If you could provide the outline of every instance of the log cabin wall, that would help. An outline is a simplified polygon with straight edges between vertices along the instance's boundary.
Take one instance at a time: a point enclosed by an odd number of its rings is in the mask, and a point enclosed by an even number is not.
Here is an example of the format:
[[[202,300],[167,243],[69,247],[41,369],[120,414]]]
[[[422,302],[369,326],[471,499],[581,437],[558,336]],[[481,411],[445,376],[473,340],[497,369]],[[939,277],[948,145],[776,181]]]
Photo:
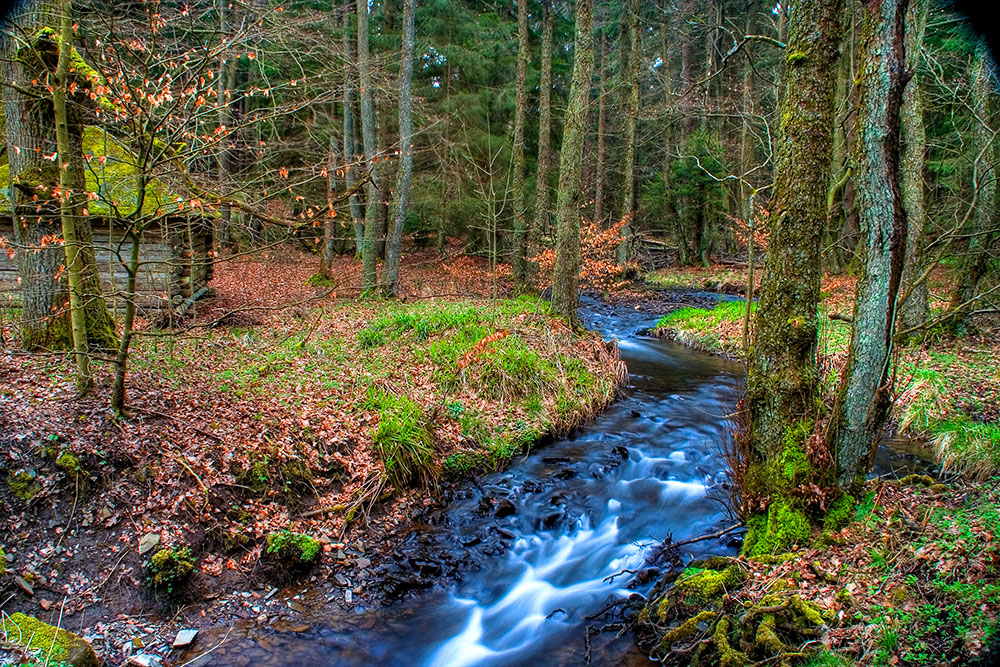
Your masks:
[[[169,303],[176,307],[204,287],[212,277],[213,239],[211,222],[199,216],[167,219],[163,225],[146,231],[142,236],[139,272],[137,278],[137,303],[141,314],[151,314],[162,311]],[[127,285],[127,271],[123,265],[130,255],[131,243],[122,229],[112,229],[107,222],[99,219],[92,219],[94,245],[105,293],[112,307],[119,309],[124,306],[124,295]],[[20,301],[17,259],[0,250],[0,307],[17,306]],[[0,236],[13,240],[13,228],[9,216],[0,219]]]

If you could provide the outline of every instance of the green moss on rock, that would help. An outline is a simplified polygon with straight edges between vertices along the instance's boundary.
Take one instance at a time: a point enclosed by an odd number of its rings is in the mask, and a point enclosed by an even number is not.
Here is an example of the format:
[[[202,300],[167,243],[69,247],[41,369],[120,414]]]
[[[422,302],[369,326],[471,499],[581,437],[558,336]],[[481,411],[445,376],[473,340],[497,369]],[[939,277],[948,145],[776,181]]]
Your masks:
[[[6,555],[2,548],[0,548],[0,576],[1,578],[6,571],[7,560]]]
[[[98,667],[99,663],[96,654],[90,645],[77,635],[64,629],[57,628],[34,618],[21,613],[14,613],[1,619],[3,632],[9,640],[24,647],[30,651],[39,653],[44,657],[47,664],[67,664],[73,667]]]
[[[196,560],[189,548],[185,547],[177,549],[166,548],[158,550],[150,559],[148,567],[150,575],[148,580],[154,589],[170,594],[175,594],[186,582],[194,571]]]
[[[319,559],[322,549],[320,542],[308,535],[287,530],[282,530],[268,535],[266,539],[266,553],[273,562],[284,564],[292,572],[304,572],[313,566]]]
[[[41,487],[33,473],[26,470],[21,470],[8,476],[8,486],[12,494],[25,502],[29,501],[33,498],[41,491]]]

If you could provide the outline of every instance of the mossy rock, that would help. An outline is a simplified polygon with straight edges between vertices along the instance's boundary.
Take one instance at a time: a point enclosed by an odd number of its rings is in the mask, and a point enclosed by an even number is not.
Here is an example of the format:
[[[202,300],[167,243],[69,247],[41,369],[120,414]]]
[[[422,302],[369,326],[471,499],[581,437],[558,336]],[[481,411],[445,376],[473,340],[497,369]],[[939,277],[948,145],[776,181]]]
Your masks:
[[[66,450],[59,454],[55,461],[56,465],[71,479],[75,481],[82,481],[85,476],[85,470],[79,457],[70,451]]]
[[[36,474],[32,471],[22,470],[15,473],[10,474],[7,481],[9,489],[14,496],[26,502],[32,500],[42,489],[36,478]]]
[[[261,495],[267,492],[270,487],[271,477],[271,472],[268,458],[264,457],[252,461],[249,466],[236,468],[233,472],[235,478],[238,483],[248,488],[255,494]]]
[[[305,574],[319,561],[322,551],[322,546],[319,541],[308,535],[287,530],[267,534],[265,556],[268,573],[272,578],[279,580],[289,580]]]
[[[311,491],[313,487],[314,478],[308,466],[304,461],[297,459],[293,459],[282,464],[280,469],[283,481],[283,485],[285,493]]]
[[[232,529],[228,529],[221,526],[214,526],[207,531],[206,535],[206,539],[209,549],[229,555],[236,553],[250,545],[251,539],[250,535],[244,530],[238,526]]]
[[[154,589],[173,596],[180,590],[190,577],[194,570],[196,559],[189,548],[184,547],[179,549],[166,548],[158,550],[150,559],[148,564],[149,576],[149,582]]]
[[[8,640],[20,645],[33,652],[39,653],[48,664],[65,664],[74,667],[98,667],[99,663],[93,648],[84,640],[72,632],[52,626],[37,619],[21,613],[14,613],[2,619],[2,629]]]
[[[922,486],[929,487],[935,484],[934,478],[928,475],[911,474],[904,477],[899,480],[901,485],[908,486]]]
[[[0,578],[4,575],[6,571],[7,559],[4,550],[0,547]]]

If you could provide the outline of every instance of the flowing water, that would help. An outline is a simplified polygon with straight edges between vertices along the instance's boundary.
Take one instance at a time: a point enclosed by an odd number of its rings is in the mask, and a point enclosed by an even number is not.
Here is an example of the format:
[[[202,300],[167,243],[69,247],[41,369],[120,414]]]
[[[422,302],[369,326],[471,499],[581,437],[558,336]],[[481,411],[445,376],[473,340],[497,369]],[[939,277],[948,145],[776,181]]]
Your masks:
[[[649,313],[614,311],[590,301],[581,312],[587,326],[616,339],[631,373],[626,395],[573,435],[548,445],[464,491],[401,542],[400,564],[438,575],[442,562],[457,574],[449,583],[418,592],[382,608],[333,618],[305,633],[267,631],[229,643],[213,655],[212,665],[387,665],[426,666],[583,665],[590,625],[600,626],[604,621],[586,619],[607,604],[649,587],[625,588],[632,576],[617,572],[645,568],[653,547],[669,535],[676,541],[718,531],[734,523],[722,501],[726,495],[722,449],[744,381],[742,366],[639,334],[657,319]],[[590,637],[592,665],[650,664],[628,636],[614,640],[612,632]],[[710,554],[733,554],[738,548],[732,534],[682,547],[684,560]],[[889,454],[880,459],[883,467],[897,464],[903,459]]]

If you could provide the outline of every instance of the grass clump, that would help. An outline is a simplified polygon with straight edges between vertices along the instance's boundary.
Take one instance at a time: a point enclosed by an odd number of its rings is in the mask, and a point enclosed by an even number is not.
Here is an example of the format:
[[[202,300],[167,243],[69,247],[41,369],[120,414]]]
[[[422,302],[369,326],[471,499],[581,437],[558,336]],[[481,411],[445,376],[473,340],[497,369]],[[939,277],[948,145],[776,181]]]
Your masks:
[[[367,406],[379,412],[379,423],[373,434],[374,449],[382,461],[388,481],[397,489],[401,489],[413,483],[428,485],[436,478],[436,469],[433,463],[433,437],[428,425],[428,421],[421,407],[410,398],[379,390],[369,390]]]
[[[166,548],[158,550],[150,559],[148,564],[149,576],[149,582],[154,589],[170,595],[175,595],[187,581],[193,572],[196,560],[189,548],[183,547],[178,549]]]
[[[668,333],[684,344],[711,352],[740,355],[744,352],[740,348],[740,337],[735,335],[725,335],[725,330],[741,327],[746,310],[746,303],[742,301],[725,301],[717,304],[714,308],[706,309],[691,307],[684,307],[666,314],[656,323],[655,332],[661,335]],[[755,311],[757,304],[751,305],[751,312]]]

